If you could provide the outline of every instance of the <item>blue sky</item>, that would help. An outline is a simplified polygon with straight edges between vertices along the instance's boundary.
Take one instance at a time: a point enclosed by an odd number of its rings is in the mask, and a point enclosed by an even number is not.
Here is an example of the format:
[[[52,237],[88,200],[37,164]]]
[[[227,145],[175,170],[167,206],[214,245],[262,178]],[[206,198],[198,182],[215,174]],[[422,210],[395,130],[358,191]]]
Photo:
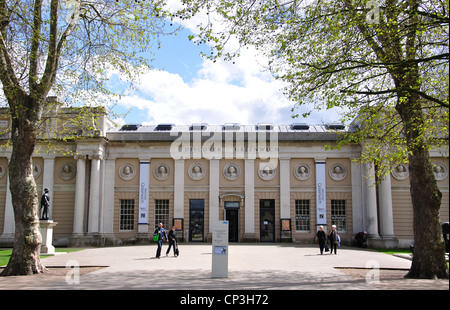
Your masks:
[[[261,123],[286,124],[301,122],[312,124],[332,123],[338,120],[337,113],[330,111],[313,112],[309,118],[305,119],[301,118],[291,119],[293,103],[288,101],[282,92],[283,84],[273,78],[269,72],[264,71],[262,65],[266,60],[254,50],[248,49],[232,62],[227,62],[220,60],[214,62],[200,57],[200,51],[210,51],[209,47],[196,45],[188,39],[188,35],[196,32],[195,21],[191,20],[189,24],[184,25],[186,28],[175,36],[162,37],[161,48],[155,51],[154,69],[150,70],[143,75],[137,91],[133,91],[120,100],[117,111],[130,111],[124,119],[119,119],[120,123],[129,123],[151,124],[172,123],[180,125],[188,125],[195,123],[221,124],[228,123],[254,124]],[[300,114],[309,111],[309,106],[295,112]]]

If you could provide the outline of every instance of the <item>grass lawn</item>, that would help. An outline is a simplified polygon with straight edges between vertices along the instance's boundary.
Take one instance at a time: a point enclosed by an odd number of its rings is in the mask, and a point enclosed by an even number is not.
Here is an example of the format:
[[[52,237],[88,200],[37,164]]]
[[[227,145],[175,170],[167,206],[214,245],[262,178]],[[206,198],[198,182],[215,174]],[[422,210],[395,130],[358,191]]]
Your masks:
[[[410,254],[412,253],[410,249],[409,248],[407,249],[380,249],[376,248],[373,250],[391,255],[396,254]]]
[[[0,250],[0,266],[4,266],[8,264],[12,251],[12,249],[8,249],[6,250]],[[70,252],[84,250],[81,248],[56,248],[55,251],[58,252]],[[51,256],[49,255],[41,255],[41,258]]]
[[[373,249],[379,252],[385,253],[390,255],[397,254],[412,254],[412,253],[410,249]],[[449,268],[449,261],[447,261],[447,268]]]

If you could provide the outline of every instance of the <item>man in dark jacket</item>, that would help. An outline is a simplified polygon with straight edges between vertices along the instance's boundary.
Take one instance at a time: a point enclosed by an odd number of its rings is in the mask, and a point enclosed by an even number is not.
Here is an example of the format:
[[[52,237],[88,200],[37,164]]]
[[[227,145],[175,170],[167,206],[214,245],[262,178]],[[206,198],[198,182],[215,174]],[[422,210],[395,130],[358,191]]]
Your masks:
[[[166,252],[166,256],[168,256],[169,253],[172,246],[173,246],[174,256],[177,256],[177,243],[176,228],[174,225],[170,231],[169,230],[168,236],[169,246]]]
[[[323,254],[324,246],[325,248],[326,239],[326,235],[324,229],[323,231],[323,226],[320,226],[319,229],[318,233],[317,231],[316,237],[317,237],[320,249],[320,253]]]
[[[166,239],[167,242],[167,237],[162,223],[159,223],[158,227],[155,229],[153,235],[158,235],[158,246],[156,254],[156,258],[160,259],[162,244],[164,239]]]

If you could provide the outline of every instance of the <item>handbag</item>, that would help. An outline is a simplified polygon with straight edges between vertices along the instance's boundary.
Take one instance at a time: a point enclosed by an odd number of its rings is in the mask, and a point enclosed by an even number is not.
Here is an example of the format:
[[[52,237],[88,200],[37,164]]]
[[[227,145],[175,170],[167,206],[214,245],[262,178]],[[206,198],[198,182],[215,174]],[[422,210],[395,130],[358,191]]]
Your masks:
[[[325,252],[329,252],[329,248],[327,244],[325,244]]]
[[[159,239],[159,235],[154,235],[153,237],[153,241],[158,241]]]

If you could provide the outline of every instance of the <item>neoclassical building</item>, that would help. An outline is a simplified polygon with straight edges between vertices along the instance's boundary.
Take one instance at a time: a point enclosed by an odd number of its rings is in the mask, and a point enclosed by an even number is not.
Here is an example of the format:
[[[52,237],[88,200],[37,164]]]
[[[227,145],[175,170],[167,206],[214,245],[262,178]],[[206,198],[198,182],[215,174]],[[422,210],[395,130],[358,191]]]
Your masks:
[[[57,224],[54,229],[54,246],[111,245],[149,243],[154,229],[159,222],[167,228],[175,225],[181,238],[187,242],[210,242],[214,221],[229,220],[229,242],[277,242],[288,241],[312,243],[319,224],[328,229],[335,223],[345,244],[352,244],[356,233],[363,231],[368,233],[370,246],[407,247],[413,242],[412,212],[407,166],[399,166],[383,181],[374,183],[374,166],[357,164],[353,159],[360,157],[361,145],[347,145],[338,150],[327,150],[326,146],[336,143],[336,131],[346,131],[344,126],[295,124],[283,125],[261,124],[254,125],[226,124],[221,125],[195,124],[183,126],[170,124],[144,126],[131,124],[114,129],[102,109],[94,109],[95,114],[80,121],[77,109],[63,109],[58,113],[65,116],[65,121],[51,120],[48,128],[70,129],[71,137],[64,140],[54,134],[49,136],[52,143],[42,143],[33,157],[34,175],[40,195],[48,187],[51,201],[50,216]],[[9,122],[4,109],[0,114],[0,240],[0,246],[11,246],[14,235],[14,218],[9,190],[8,165],[12,150],[7,146]],[[449,164],[448,155],[436,151],[431,153],[436,179],[442,193],[441,222],[448,221],[449,183],[448,172]]]

